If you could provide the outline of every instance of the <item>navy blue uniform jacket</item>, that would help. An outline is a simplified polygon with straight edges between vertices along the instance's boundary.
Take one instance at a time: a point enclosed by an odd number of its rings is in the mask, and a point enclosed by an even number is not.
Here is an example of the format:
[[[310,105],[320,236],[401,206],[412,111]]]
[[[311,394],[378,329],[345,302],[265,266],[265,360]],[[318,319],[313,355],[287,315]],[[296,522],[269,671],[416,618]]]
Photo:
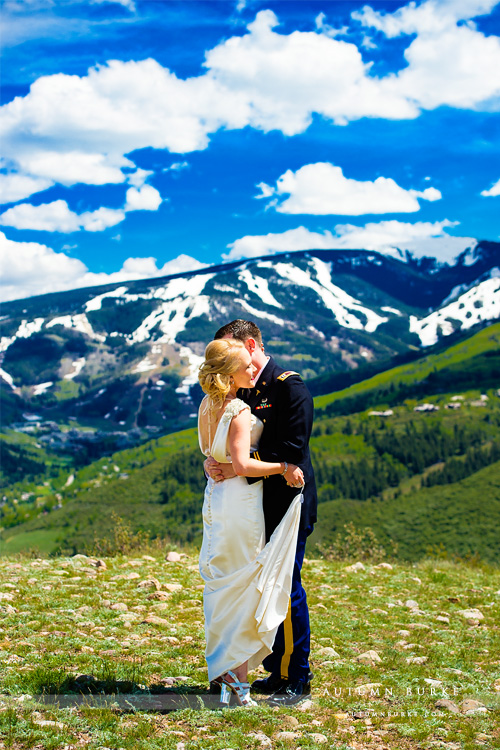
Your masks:
[[[304,473],[305,483],[304,500],[301,512],[301,528],[305,529],[316,521],[317,499],[314,475],[309,452],[309,442],[313,421],[313,399],[307,387],[297,373],[290,374],[278,365],[271,357],[261,374],[254,389],[241,389],[239,395],[251,408],[252,413],[263,421],[264,427],[257,452],[252,455],[259,460],[272,462],[285,461],[298,465]],[[272,475],[264,480],[263,503],[267,540],[282,519],[297,492],[296,488],[288,487],[284,478],[279,475]],[[248,478],[249,482],[258,481],[258,478]]]

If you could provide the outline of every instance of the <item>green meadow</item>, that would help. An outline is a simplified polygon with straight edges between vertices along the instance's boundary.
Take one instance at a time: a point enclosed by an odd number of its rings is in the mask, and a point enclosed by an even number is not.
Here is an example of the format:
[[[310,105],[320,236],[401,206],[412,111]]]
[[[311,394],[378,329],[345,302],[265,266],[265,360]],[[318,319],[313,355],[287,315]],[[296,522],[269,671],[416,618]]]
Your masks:
[[[6,750],[118,749],[131,750],[184,750],[259,748],[333,748],[337,750],[475,750],[500,746],[500,573],[489,565],[426,559],[412,564],[366,561],[353,570],[345,561],[309,557],[302,568],[311,612],[313,681],[311,698],[294,708],[275,709],[260,700],[257,709],[218,709],[216,696],[210,696],[204,657],[202,590],[195,549],[181,547],[178,562],[166,562],[164,548],[152,546],[101,559],[81,555],[48,559],[14,556],[0,560],[0,747]],[[250,677],[262,675],[260,667]]]

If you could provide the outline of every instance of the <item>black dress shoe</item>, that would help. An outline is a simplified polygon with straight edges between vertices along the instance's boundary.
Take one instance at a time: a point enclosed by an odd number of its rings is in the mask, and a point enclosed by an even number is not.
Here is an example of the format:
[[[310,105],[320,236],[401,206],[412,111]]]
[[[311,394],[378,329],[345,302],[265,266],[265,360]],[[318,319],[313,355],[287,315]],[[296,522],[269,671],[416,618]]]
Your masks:
[[[271,674],[266,678],[255,680],[251,685],[251,692],[262,694],[271,695],[280,690],[284,690],[289,683],[288,679],[281,678],[281,676]]]
[[[214,680],[210,682],[209,690],[209,694],[216,695],[220,694],[221,690],[221,682],[217,680]]]
[[[284,687],[273,694],[267,701],[268,705],[273,706],[288,706],[297,704],[308,697],[311,691],[310,685],[310,681],[295,681],[293,682],[288,682]]]

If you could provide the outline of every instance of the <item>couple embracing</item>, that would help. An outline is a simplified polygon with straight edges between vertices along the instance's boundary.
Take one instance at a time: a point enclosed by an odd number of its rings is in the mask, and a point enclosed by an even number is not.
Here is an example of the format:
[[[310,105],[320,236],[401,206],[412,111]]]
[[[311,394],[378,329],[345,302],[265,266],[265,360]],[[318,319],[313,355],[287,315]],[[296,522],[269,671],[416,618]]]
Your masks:
[[[229,705],[231,694],[243,707],[255,705],[249,691],[267,694],[270,705],[293,705],[309,694],[311,675],[309,670],[310,632],[306,595],[300,580],[306,541],[316,519],[316,492],[308,445],[312,426],[313,406],[311,395],[297,373],[283,370],[265,353],[260,329],[251,321],[235,320],[221,328],[207,347],[199,375],[200,384],[206,395],[199,409],[199,443],[205,457],[205,471],[208,478],[203,507],[203,540],[200,556],[200,572],[205,583],[204,602],[207,665],[210,682],[220,684],[222,705]],[[248,686],[247,673],[262,663],[270,675]]]

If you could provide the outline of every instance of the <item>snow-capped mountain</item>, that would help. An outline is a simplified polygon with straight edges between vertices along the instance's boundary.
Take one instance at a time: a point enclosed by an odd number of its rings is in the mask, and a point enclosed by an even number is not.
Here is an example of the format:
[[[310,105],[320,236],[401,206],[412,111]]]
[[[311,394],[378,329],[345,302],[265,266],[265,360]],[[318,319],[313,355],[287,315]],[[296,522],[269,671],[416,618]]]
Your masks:
[[[172,276],[58,293],[6,303],[0,323],[1,372],[6,392],[11,393],[12,417],[18,418],[21,410],[44,410],[55,418],[75,416],[78,420],[110,429],[118,426],[163,429],[181,424],[194,408],[189,396],[205,346],[219,326],[234,318],[252,319],[261,326],[267,348],[285,366],[301,372],[305,378],[353,368],[364,362],[387,359],[410,348],[425,347],[454,332],[500,317],[500,243],[481,242],[450,266],[427,259],[398,259],[370,251],[314,251],[290,253],[231,263]]]

